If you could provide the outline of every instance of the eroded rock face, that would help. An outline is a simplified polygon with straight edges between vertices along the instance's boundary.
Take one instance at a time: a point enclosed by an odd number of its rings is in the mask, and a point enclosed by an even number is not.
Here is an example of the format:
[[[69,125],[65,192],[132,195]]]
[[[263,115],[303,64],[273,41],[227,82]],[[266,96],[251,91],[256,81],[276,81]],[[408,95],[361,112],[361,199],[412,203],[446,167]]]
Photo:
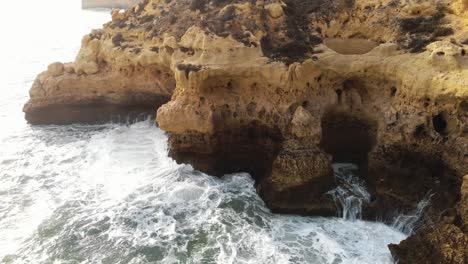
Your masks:
[[[431,228],[422,228],[418,233],[403,241],[398,245],[390,245],[389,247],[393,255],[397,257],[398,263],[406,264],[413,263],[467,263],[468,259],[466,252],[468,252],[468,236],[466,235],[466,231],[462,231],[457,225],[449,224],[441,224]]]
[[[466,196],[462,188],[463,175],[468,174],[468,113],[468,36],[466,30],[467,14],[464,1],[412,1],[408,4],[397,1],[295,1],[188,0],[174,1],[147,0],[130,10],[112,12],[112,22],[84,37],[81,51],[72,64],[54,64],[38,77],[31,90],[31,100],[25,105],[26,118],[32,123],[87,121],[92,113],[101,111],[110,115],[140,107],[157,112],[157,123],[169,134],[170,155],[179,162],[190,163],[196,168],[214,175],[243,171],[249,172],[255,177],[258,192],[273,211],[318,215],[334,215],[335,207],[327,193],[335,185],[331,167],[332,162],[356,162],[373,195],[373,202],[365,211],[365,218],[392,218],[391,212],[412,210],[427,193],[432,193],[431,203],[419,232],[391,250],[395,257],[409,263],[425,263],[436,258],[443,263],[461,263],[466,237]],[[443,249],[452,244],[452,254]],[[430,230],[425,223],[433,224]],[[428,250],[418,251],[420,246]]]

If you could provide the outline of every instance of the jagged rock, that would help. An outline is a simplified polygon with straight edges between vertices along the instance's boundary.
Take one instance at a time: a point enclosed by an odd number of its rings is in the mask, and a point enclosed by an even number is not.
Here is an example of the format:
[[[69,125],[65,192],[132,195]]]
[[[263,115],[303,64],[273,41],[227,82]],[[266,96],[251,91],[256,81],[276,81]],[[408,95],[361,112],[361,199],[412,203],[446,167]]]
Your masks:
[[[390,245],[389,247],[398,262],[402,264],[419,263],[432,263],[443,264],[447,263],[460,264],[468,263],[468,236],[455,225],[451,224],[442,224],[430,229],[423,229],[415,235],[401,242],[401,245]]]
[[[99,51],[101,42],[97,39],[93,39],[88,35],[83,38],[82,43],[82,48],[76,58],[74,63],[74,67],[75,71],[79,74],[87,74],[89,75],[97,73],[99,71],[99,67],[97,63],[97,58]]]
[[[304,107],[300,106],[296,109],[291,122],[291,133],[297,137],[299,138],[303,138],[309,136],[314,133],[314,129],[316,131],[318,130],[313,125],[317,123],[316,122],[313,118],[312,114],[307,111]]]
[[[334,186],[331,162],[356,162],[372,191],[373,202],[365,211],[366,218],[384,217],[389,212],[410,210],[429,192],[434,193],[423,226],[431,221],[441,226],[437,232],[417,233],[392,252],[399,259],[414,254],[414,263],[427,263],[435,256],[426,251],[416,252],[418,244],[431,249],[438,259],[458,264],[461,255],[460,234],[466,234],[465,199],[460,199],[463,176],[467,174],[468,68],[466,21],[468,13],[456,8],[464,3],[445,0],[428,2],[319,0],[313,1],[291,0],[168,1],[146,0],[134,8],[113,13],[113,20],[83,38],[81,50],[73,64],[66,64],[63,74],[57,75],[53,69],[39,75],[31,89],[31,97],[24,109],[30,123],[60,123],[102,120],[107,115],[136,111],[157,112],[157,123],[169,135],[170,155],[179,162],[185,162],[213,175],[242,171],[250,172],[256,180],[257,190],[268,206],[276,211],[321,215],[334,215],[334,206],[327,192]],[[445,256],[444,244],[453,245],[453,252]],[[446,211],[454,212],[442,219],[438,217]],[[455,241],[446,236],[456,234]]]
[[[276,212],[330,216],[336,215],[336,211],[335,204],[331,196],[326,193],[334,187],[334,177],[331,170],[331,156],[316,148],[309,146],[304,142],[291,140],[284,144],[273,162],[270,175],[261,180],[257,188],[259,193],[269,208]]]

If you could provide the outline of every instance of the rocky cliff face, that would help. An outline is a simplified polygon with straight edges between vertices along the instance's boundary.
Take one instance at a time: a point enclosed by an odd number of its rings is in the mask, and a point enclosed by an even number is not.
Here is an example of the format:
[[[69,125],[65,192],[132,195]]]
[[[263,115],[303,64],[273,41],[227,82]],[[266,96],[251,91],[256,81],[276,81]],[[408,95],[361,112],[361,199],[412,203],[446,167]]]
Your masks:
[[[335,205],[327,193],[335,184],[331,169],[331,162],[353,162],[360,165],[361,173],[372,190],[373,202],[365,211],[368,219],[392,217],[391,212],[411,210],[428,193],[432,193],[431,205],[419,231],[401,244],[391,246],[392,254],[403,263],[466,263],[467,242],[466,181],[468,158],[468,6],[466,1],[314,0],[310,1],[243,0],[191,0],[171,1],[148,0],[124,12],[113,11],[111,22],[83,37],[81,50],[74,63],[55,63],[39,76],[31,89],[31,98],[25,107],[26,117],[30,123],[62,123],[108,119],[120,114],[156,111],[158,125],[169,134],[170,155],[178,161],[192,164],[196,168],[214,175],[240,171],[250,172],[256,179],[257,191],[273,211],[317,215],[335,215]]]

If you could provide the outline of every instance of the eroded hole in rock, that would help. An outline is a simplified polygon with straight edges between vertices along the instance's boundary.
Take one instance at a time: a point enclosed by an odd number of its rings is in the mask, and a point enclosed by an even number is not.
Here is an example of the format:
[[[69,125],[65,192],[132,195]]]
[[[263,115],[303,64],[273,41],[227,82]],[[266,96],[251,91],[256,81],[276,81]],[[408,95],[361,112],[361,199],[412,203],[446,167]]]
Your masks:
[[[432,117],[432,122],[434,129],[437,133],[441,135],[445,135],[447,132],[447,122],[445,116],[446,115],[442,112]]]
[[[373,184],[369,184],[368,175],[368,154],[372,149],[376,143],[377,126],[375,121],[367,114],[360,110],[351,110],[348,108],[333,108],[324,114],[321,121],[322,133],[321,147],[333,157],[333,170],[337,187],[329,192],[335,202],[339,215],[346,219],[352,220],[361,219],[362,215],[362,210],[372,201]]]
[[[211,175],[220,176],[231,173],[244,172],[248,172],[258,183],[260,179],[270,173],[273,161],[278,152],[279,144],[282,141],[280,132],[274,129],[271,129],[256,122],[253,122],[237,129],[221,130],[209,137],[196,133],[185,135],[171,135],[170,140],[171,149],[169,155],[180,163],[190,164],[195,168]]]
[[[397,92],[397,88],[395,87],[391,87],[391,93],[390,91],[391,97],[394,97],[395,96]]]
[[[336,92],[338,100],[338,102],[341,102],[342,100],[342,93],[343,93],[341,89],[337,89]]]
[[[362,112],[358,111],[351,112],[346,109],[339,109],[329,111],[323,116],[321,121],[322,129],[322,136],[321,145],[324,150],[333,156],[333,163],[341,163],[345,162],[357,164],[361,170],[365,170],[367,167],[367,154],[374,147],[376,140],[377,126],[375,121]]]

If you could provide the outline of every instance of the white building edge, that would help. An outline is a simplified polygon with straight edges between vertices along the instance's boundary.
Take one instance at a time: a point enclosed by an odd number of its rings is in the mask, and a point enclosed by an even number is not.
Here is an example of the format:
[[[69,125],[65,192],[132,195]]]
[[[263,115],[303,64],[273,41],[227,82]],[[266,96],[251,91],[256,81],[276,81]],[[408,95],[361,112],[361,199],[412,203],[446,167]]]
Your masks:
[[[83,9],[92,8],[115,8],[124,9],[132,7],[142,1],[143,0],[82,0],[82,7]]]

